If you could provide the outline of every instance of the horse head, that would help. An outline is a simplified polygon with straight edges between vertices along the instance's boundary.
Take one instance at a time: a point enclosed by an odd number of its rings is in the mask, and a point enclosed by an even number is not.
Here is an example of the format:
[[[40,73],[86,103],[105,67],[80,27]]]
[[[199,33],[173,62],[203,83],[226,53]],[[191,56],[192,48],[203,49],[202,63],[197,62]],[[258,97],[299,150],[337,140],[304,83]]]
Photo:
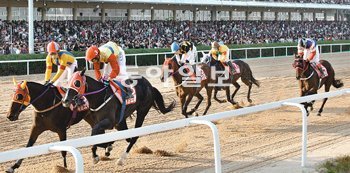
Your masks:
[[[86,92],[86,83],[85,68],[84,70],[75,72],[72,76],[71,80],[69,82],[69,88],[68,88],[66,93],[62,100],[63,106],[65,107],[69,107],[72,103],[74,107],[76,104],[76,102],[79,97],[80,96]]]
[[[26,81],[23,81],[19,83],[13,78],[13,82],[15,86],[15,92],[12,98],[12,101],[10,109],[8,113],[7,112],[7,117],[10,121],[14,121],[18,120],[19,115],[30,103],[30,97],[29,92]]]
[[[303,77],[305,72],[308,68],[309,67],[309,63],[303,59],[303,56],[296,54],[294,54],[294,61],[292,65],[295,68],[296,72],[296,79],[298,80]]]
[[[178,71],[178,70],[180,66],[177,62],[176,57],[174,56],[170,58],[165,58],[162,68],[162,72],[160,78],[161,81],[164,82],[166,78],[170,77],[171,76]]]

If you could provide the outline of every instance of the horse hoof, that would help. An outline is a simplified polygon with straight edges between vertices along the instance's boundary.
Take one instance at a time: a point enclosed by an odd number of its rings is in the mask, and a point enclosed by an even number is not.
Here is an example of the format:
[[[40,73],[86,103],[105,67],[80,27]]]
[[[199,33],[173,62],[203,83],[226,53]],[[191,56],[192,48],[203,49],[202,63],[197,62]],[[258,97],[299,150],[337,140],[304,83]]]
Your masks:
[[[111,145],[109,146],[105,149],[105,155],[106,157],[110,156],[110,151],[112,151],[113,147]]]
[[[195,112],[191,115],[198,117],[200,115],[196,112]]]
[[[6,173],[14,173],[14,169],[12,168],[8,168],[10,169],[6,170]]]
[[[100,161],[98,160],[100,160],[98,156],[94,158],[93,159],[93,163],[96,164]]]
[[[317,113],[317,116],[321,116],[321,113]]]
[[[123,160],[122,159],[118,159],[117,164],[117,165],[122,166],[123,164]]]
[[[247,100],[249,101],[247,102],[252,103],[252,100],[250,99]]]

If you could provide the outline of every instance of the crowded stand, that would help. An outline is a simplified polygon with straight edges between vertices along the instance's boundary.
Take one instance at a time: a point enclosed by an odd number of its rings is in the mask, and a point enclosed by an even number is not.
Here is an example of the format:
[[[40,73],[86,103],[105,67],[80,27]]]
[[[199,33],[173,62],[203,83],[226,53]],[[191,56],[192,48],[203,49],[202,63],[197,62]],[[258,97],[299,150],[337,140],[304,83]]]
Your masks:
[[[195,23],[188,21],[108,21],[104,22],[98,21],[36,21],[34,24],[34,31],[35,53],[44,53],[46,44],[50,41],[56,41],[65,49],[71,51],[84,51],[93,44],[98,46],[111,40],[117,43],[124,49],[163,48],[169,48],[172,42],[177,41],[189,40],[197,45],[209,45],[214,40],[218,40],[222,41],[226,44],[254,44],[265,43],[288,42],[296,42],[299,37],[310,37],[319,40],[346,40],[350,39],[350,33],[349,22],[323,21],[220,21],[199,21]],[[0,21],[0,54],[7,54],[11,53],[20,54],[24,54],[28,53],[28,48],[27,44],[28,36],[27,21]]]

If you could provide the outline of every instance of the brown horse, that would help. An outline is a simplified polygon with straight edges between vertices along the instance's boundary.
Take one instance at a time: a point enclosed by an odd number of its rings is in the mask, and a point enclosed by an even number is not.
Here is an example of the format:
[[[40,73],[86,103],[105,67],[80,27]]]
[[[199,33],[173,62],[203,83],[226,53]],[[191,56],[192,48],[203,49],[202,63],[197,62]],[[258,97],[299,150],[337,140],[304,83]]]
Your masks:
[[[194,72],[196,68],[190,67],[180,66],[177,61],[175,57],[170,58],[166,58],[163,64],[161,77],[160,78],[163,83],[165,78],[172,77],[175,84],[176,92],[177,95],[180,99],[182,114],[187,118],[196,111],[203,100],[203,96],[199,93],[204,86],[206,88],[207,98],[207,104],[203,115],[205,115],[211,105],[211,96],[213,87],[208,84],[213,82],[210,72],[210,67],[205,64],[201,64],[197,65],[197,68],[200,68],[206,76],[205,80],[198,81],[197,83],[192,83],[190,74]],[[187,112],[187,108],[193,97],[193,96],[197,97],[198,101],[194,108],[191,111]]]
[[[343,82],[340,80],[336,80],[335,78],[335,74],[334,70],[329,62],[325,60],[320,60],[320,62],[327,70],[328,76],[320,80],[320,79],[317,73],[310,63],[304,60],[303,57],[295,54],[295,59],[293,65],[293,66],[296,70],[296,79],[299,80],[300,94],[300,96],[305,96],[315,94],[317,94],[317,90],[321,88],[324,84],[325,88],[325,92],[329,92],[331,86],[332,84],[335,88],[339,88],[343,86]],[[313,110],[313,105],[314,101],[312,101],[308,103],[302,103],[306,106],[305,107],[309,115],[309,113],[307,109],[309,106],[311,111]],[[328,98],[325,98],[319,110],[317,115],[320,116],[323,110],[323,108]]]
[[[238,65],[240,69],[240,73],[234,74],[228,73],[230,77],[225,77],[225,74],[221,73],[221,74],[217,73],[217,80],[221,77],[224,79],[222,84],[231,84],[235,86],[235,90],[231,96],[230,98],[230,85],[220,86],[216,86],[214,89],[214,99],[220,103],[222,103],[226,102],[226,100],[219,100],[217,97],[217,92],[220,90],[225,90],[226,94],[227,100],[228,101],[234,105],[238,103],[234,101],[234,97],[240,88],[240,86],[237,81],[237,80],[241,78],[241,80],[244,84],[248,86],[248,88],[247,99],[249,103],[252,103],[250,96],[252,85],[254,84],[258,87],[260,87],[260,82],[254,78],[251,69],[248,64],[243,61],[239,60],[234,60],[232,62]],[[224,71],[225,67],[218,61],[213,58],[208,54],[206,54],[202,52],[203,55],[202,62],[206,63],[210,66],[215,66],[216,71]]]
[[[26,147],[32,147],[41,133],[49,130],[58,134],[60,141],[66,140],[67,136],[67,128],[72,125],[76,124],[84,118],[89,124],[93,124],[89,119],[85,118],[88,117],[88,111],[80,112],[76,113],[76,118],[72,118],[73,112],[69,109],[63,107],[61,101],[62,97],[59,92],[57,87],[47,87],[41,84],[33,82],[28,82],[24,81],[19,83],[14,80],[15,87],[16,86],[9,112],[7,113],[7,117],[10,121],[14,121],[18,120],[19,116],[29,105],[33,106],[35,110],[34,115],[34,119],[29,138]],[[15,169],[19,168],[23,160],[24,159],[20,159],[5,172],[9,173],[13,173]],[[64,167],[67,167],[66,156],[66,151],[62,151],[61,154],[62,154]],[[108,156],[110,153],[111,147],[107,146],[105,155]]]

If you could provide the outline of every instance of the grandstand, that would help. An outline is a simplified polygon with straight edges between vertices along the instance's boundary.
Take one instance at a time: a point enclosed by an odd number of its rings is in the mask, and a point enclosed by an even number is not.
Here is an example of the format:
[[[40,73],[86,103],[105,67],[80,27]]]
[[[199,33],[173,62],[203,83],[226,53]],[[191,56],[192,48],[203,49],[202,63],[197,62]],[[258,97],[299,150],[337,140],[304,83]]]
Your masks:
[[[128,1],[96,0],[33,0],[33,20],[36,20],[33,38],[35,46],[32,51],[43,52],[45,42],[54,39],[61,42],[62,46],[72,49],[84,50],[87,45],[92,43],[85,40],[82,35],[89,35],[88,31],[94,31],[90,35],[101,35],[94,44],[98,44],[109,39],[114,39],[126,48],[153,48],[166,47],[174,40],[192,39],[198,44],[206,44],[215,38],[230,44],[244,44],[294,41],[299,36],[308,36],[323,40],[349,39],[349,30],[343,25],[347,25],[347,17],[350,6],[349,0],[310,0],[244,1],[195,0],[191,1],[178,0],[174,1],[166,0],[132,0]],[[28,53],[27,43],[19,40],[30,39],[27,28],[27,23],[18,20],[27,20],[28,12],[28,0],[5,0],[0,2],[0,26],[2,39],[0,43],[0,53],[5,54],[11,52]],[[309,33],[313,30],[301,34],[303,27],[310,29],[319,24],[318,33]],[[60,28],[51,21],[64,21],[65,28]],[[140,31],[128,31],[124,28],[128,25],[132,28],[144,28]],[[214,33],[198,31],[197,26],[209,31],[215,29]],[[214,34],[208,39],[201,39],[202,35]],[[284,30],[283,26],[292,26],[293,31]],[[134,35],[133,32],[140,35],[128,38],[128,34]],[[164,21],[176,20],[178,23],[169,23]],[[149,21],[140,27],[141,23],[136,21]],[[119,31],[113,35],[111,27]],[[13,49],[8,51],[10,43]],[[141,34],[148,30],[148,35]],[[291,23],[288,21],[305,21]],[[80,24],[74,21],[85,21]],[[102,28],[105,24],[109,29]],[[131,21],[130,24],[124,21]],[[8,21],[18,21],[13,23]],[[87,21],[96,21],[92,23]],[[214,21],[222,21],[217,23]],[[212,25],[216,25],[213,29]],[[175,30],[168,29],[175,28]]]

